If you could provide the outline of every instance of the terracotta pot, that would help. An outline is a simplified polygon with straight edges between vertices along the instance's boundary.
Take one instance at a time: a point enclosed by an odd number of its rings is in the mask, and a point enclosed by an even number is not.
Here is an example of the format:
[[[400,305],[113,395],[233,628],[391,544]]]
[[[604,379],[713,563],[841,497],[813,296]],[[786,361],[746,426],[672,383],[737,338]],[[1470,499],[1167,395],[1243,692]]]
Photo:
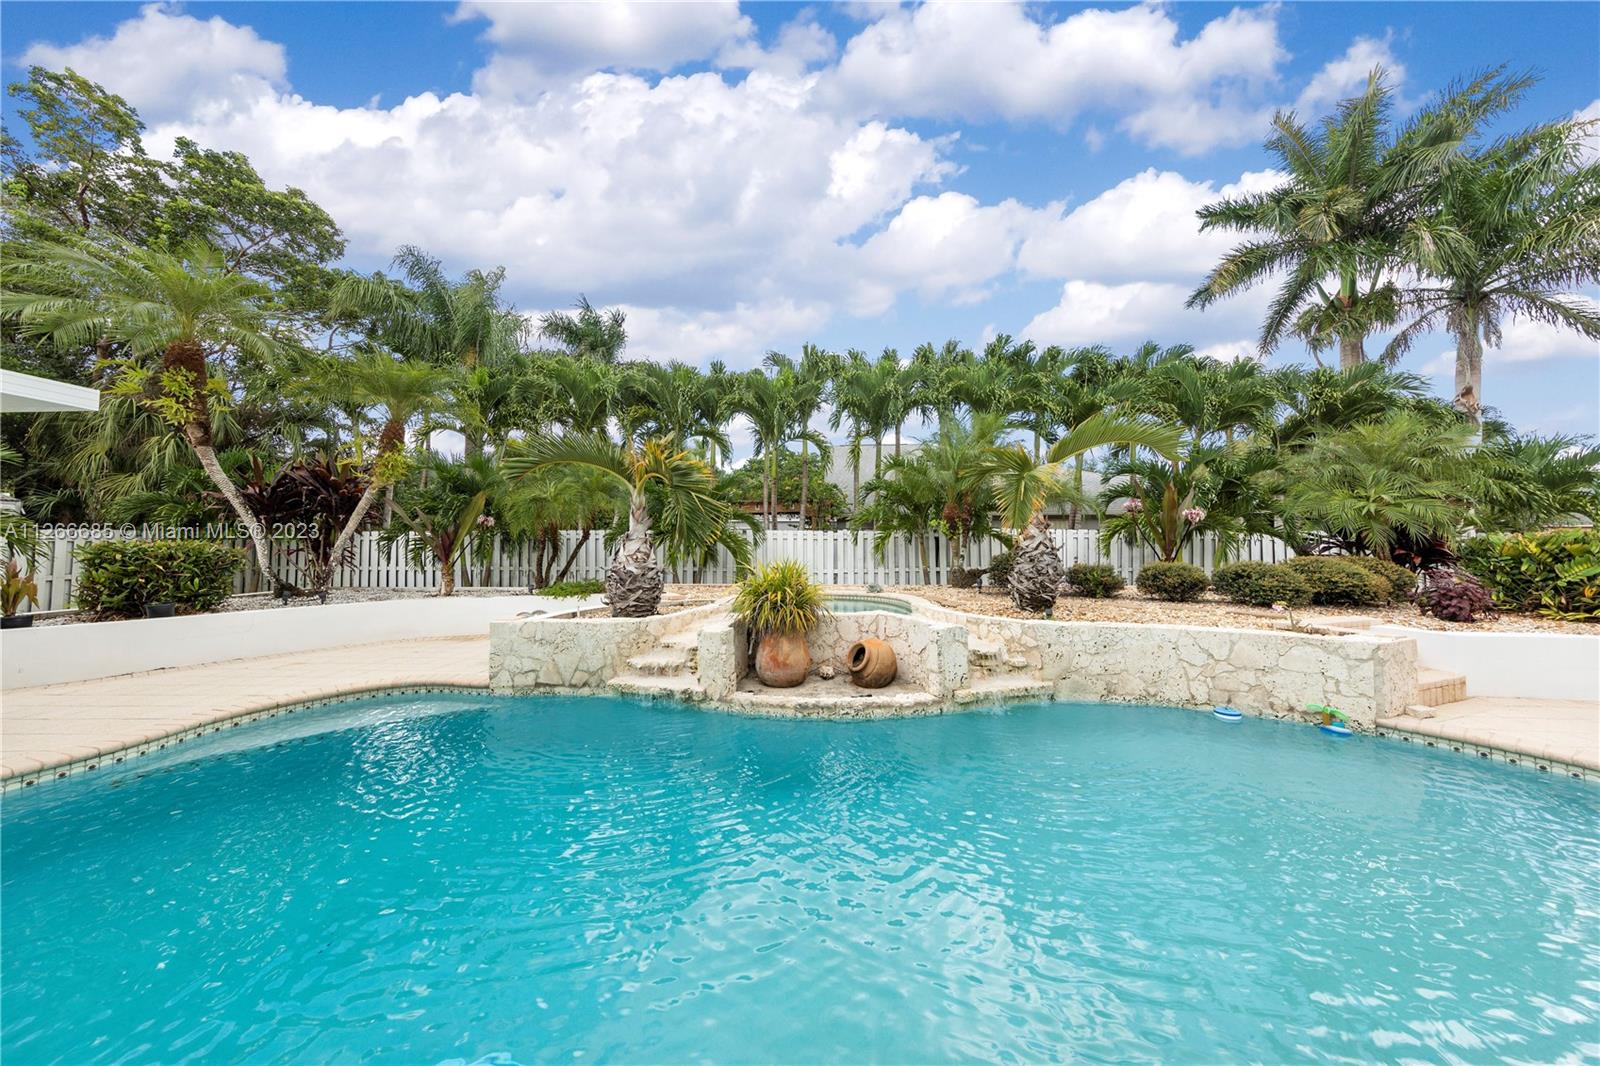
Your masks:
[[[881,688],[892,682],[897,674],[897,660],[892,647],[884,640],[868,637],[854,644],[849,650],[846,660],[852,676],[852,680],[857,686],[867,688]]]
[[[811,663],[806,637],[803,633],[791,634],[767,634],[760,639],[755,658],[755,666],[758,677],[767,687],[797,687],[805,678]]]

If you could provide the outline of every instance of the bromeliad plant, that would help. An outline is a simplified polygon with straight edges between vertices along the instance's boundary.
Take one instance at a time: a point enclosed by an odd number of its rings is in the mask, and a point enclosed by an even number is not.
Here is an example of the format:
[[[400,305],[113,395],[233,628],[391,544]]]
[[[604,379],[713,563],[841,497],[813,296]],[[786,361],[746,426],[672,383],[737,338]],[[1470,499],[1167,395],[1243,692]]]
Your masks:
[[[5,565],[3,581],[0,581],[0,612],[7,618],[15,617],[25,601],[31,605],[38,603],[38,588],[31,574],[23,569],[20,560],[16,558],[9,558]]]

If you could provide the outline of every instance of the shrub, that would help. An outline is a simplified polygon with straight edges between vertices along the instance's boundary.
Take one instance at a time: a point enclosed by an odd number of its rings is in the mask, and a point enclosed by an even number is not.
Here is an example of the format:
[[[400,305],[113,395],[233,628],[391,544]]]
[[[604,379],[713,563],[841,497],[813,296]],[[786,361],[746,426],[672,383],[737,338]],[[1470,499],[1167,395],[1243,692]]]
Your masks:
[[[808,632],[826,611],[821,586],[814,582],[804,564],[793,560],[783,560],[760,566],[738,583],[732,612],[755,633],[795,634]]]
[[[1188,563],[1176,562],[1153,562],[1145,565],[1139,574],[1136,584],[1141,592],[1159,599],[1178,602],[1188,602],[1198,599],[1209,586],[1209,580],[1203,569]]]
[[[1312,604],[1327,606],[1377,606],[1389,600],[1392,587],[1390,583],[1341,557],[1323,556],[1299,556],[1288,564],[1310,587]]]
[[[1339,561],[1348,562],[1379,578],[1391,589],[1387,599],[1392,602],[1400,602],[1409,601],[1415,591],[1417,583],[1417,573],[1394,562],[1370,556],[1340,556]]]
[[[1124,587],[1125,582],[1116,569],[1108,565],[1079,563],[1066,568],[1065,583],[1072,593],[1092,598],[1106,598],[1114,596]]]
[[[186,613],[208,611],[231,595],[233,575],[244,560],[241,551],[223,544],[198,540],[144,541],[100,541],[77,548],[79,564],[75,595],[79,608],[98,614],[119,617],[136,616],[146,604],[171,602]]]
[[[1552,530],[1533,534],[1486,535],[1469,538],[1459,545],[1460,567],[1484,582],[1499,610],[1537,612],[1545,616],[1575,621],[1600,621],[1600,530]]]
[[[1280,602],[1292,607],[1305,606],[1311,602],[1312,590],[1306,580],[1292,568],[1286,565],[1255,562],[1242,562],[1227,565],[1217,569],[1213,576],[1213,584],[1220,593],[1232,602],[1249,605],[1269,607]]]
[[[604,590],[604,582],[599,579],[584,579],[558,582],[537,590],[537,594],[560,598],[571,598],[584,597],[601,594]]]
[[[987,569],[987,573],[993,587],[1003,588],[1007,585],[1013,564],[1013,555],[1008,549],[993,556]]]
[[[1417,604],[1420,612],[1446,621],[1475,622],[1493,611],[1493,599],[1488,589],[1476,578],[1464,571],[1447,568],[1437,568],[1426,573],[1417,593]]]

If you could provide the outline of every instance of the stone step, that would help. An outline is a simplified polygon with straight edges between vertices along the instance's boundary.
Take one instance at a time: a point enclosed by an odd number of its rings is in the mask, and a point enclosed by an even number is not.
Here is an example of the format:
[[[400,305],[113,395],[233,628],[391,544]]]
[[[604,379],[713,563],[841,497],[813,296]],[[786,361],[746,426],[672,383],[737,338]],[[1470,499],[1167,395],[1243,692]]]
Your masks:
[[[1006,657],[1006,649],[1003,643],[996,641],[991,641],[969,635],[968,641],[969,663],[982,666],[997,665],[1005,661]]]
[[[693,677],[679,675],[670,676],[643,674],[618,674],[611,679],[610,685],[615,691],[643,696],[677,698],[688,700],[697,700],[704,697],[705,691]]]
[[[696,656],[693,650],[681,647],[662,646],[630,657],[626,662],[630,669],[646,676],[676,676],[686,673],[693,667]]]
[[[696,628],[669,634],[660,640],[660,646],[672,648],[697,649],[698,645],[699,632]]]
[[[1467,680],[1465,675],[1427,667],[1419,667],[1416,704],[1426,707],[1437,707],[1445,704],[1458,702],[1467,698]]]
[[[971,678],[967,687],[955,691],[954,698],[957,703],[962,704],[1047,696],[1053,689],[1048,682],[1042,682],[1030,677],[1000,675]]]

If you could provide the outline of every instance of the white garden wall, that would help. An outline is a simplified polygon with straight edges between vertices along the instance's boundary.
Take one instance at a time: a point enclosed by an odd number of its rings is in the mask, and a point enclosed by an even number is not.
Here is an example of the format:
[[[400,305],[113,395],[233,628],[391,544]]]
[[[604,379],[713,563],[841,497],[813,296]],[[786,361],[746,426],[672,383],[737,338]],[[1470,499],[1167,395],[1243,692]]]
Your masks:
[[[94,679],[134,672],[357,644],[438,637],[488,635],[490,623],[534,611],[554,613],[591,605],[591,601],[522,595],[408,599],[377,602],[228,612],[159,619],[44,626],[0,631],[0,689]]]
[[[1458,673],[1467,678],[1467,696],[1529,698],[1600,701],[1600,636],[1535,633],[1435,631],[1395,625],[1372,627],[1373,634],[1410,637],[1418,646],[1418,661],[1426,667]]]

